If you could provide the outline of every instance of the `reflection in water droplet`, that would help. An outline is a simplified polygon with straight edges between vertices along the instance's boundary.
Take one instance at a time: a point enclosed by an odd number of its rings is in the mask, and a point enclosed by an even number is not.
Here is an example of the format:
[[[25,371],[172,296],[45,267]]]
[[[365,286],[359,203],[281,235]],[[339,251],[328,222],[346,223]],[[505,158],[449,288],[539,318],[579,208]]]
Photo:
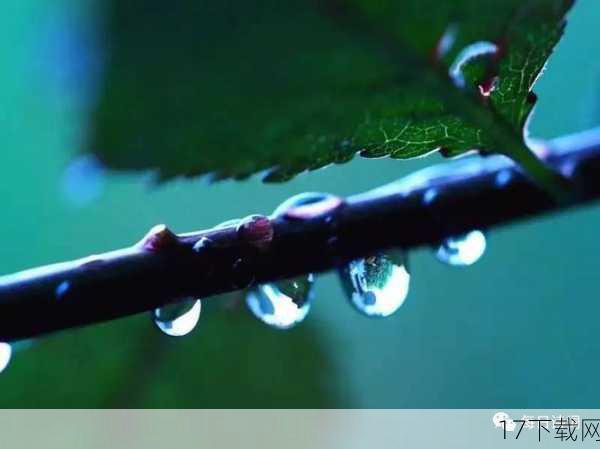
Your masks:
[[[387,317],[394,313],[404,302],[408,294],[410,281],[410,276],[407,266],[406,257],[401,250],[395,250],[385,254],[380,253],[363,259],[352,261],[340,271],[340,278],[352,304],[360,312],[369,317]]]
[[[279,329],[288,329],[303,321],[309,312],[313,294],[314,274],[307,275],[258,286],[248,292],[246,299],[247,304],[252,313],[260,320],[272,327]]]
[[[166,335],[177,337],[184,336],[191,332],[198,323],[201,311],[201,301],[196,299],[187,299],[179,302],[171,304],[155,309],[152,313],[153,320],[157,327]]]
[[[463,235],[447,238],[440,246],[436,253],[437,259],[444,263],[454,266],[470,266],[479,260],[485,252],[486,246],[486,239],[484,233],[478,230],[475,230]]]
[[[0,342],[0,372],[4,371],[8,365],[11,359],[12,353],[12,348],[10,344],[2,342]]]
[[[343,204],[343,200],[337,196],[326,193],[316,192],[306,192],[294,196],[285,201],[276,208],[273,214],[275,216],[283,215],[287,218],[300,220],[307,219],[313,219],[319,217],[323,217],[328,221],[333,221],[332,214]]]
[[[62,176],[62,190],[67,200],[72,204],[80,207],[88,204],[100,197],[104,189],[106,179],[105,170],[100,161],[94,156],[86,154],[73,159],[66,168]]]

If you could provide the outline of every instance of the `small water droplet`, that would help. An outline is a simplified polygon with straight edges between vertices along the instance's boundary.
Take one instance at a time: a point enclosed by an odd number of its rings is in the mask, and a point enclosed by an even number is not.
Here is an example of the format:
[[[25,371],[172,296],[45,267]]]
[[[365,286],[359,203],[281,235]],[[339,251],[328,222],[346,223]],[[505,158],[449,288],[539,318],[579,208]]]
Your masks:
[[[56,298],[60,300],[65,298],[65,297],[69,291],[71,285],[69,281],[64,281],[57,285],[57,286],[55,290],[55,294]]]
[[[0,372],[3,372],[9,364],[12,356],[12,347],[9,343],[0,342]]]
[[[379,253],[363,259],[354,260],[346,265],[339,273],[344,287],[353,306],[364,315],[371,317],[386,317],[396,312],[404,302],[409,292],[410,277],[404,252],[399,249],[385,254]]]
[[[274,230],[272,222],[268,217],[260,215],[252,215],[241,220],[238,224],[237,228],[238,236],[244,241],[252,245],[261,250],[264,250],[268,248],[273,239],[274,234]]]
[[[485,252],[486,246],[486,238],[484,233],[478,230],[474,230],[463,235],[448,238],[442,242],[436,252],[436,258],[446,264],[454,266],[470,266],[479,260]]]
[[[246,298],[247,306],[258,319],[272,327],[279,329],[289,329],[304,320],[308,313],[312,302],[314,278],[313,273],[308,275],[261,285],[249,291]]]
[[[85,154],[73,159],[66,168],[62,176],[62,190],[65,197],[71,204],[80,207],[87,205],[100,197],[104,189],[106,176],[104,167],[100,161],[93,155]]]
[[[343,199],[331,194],[318,192],[306,192],[292,197],[285,201],[276,208],[273,214],[276,216],[282,215],[289,219],[303,220],[323,217],[332,222],[334,221],[331,215],[344,203]]]
[[[152,313],[153,320],[157,327],[165,334],[169,336],[180,337],[189,334],[196,326],[199,320],[201,311],[201,300],[191,298],[175,303],[166,305],[162,307],[155,309]]]

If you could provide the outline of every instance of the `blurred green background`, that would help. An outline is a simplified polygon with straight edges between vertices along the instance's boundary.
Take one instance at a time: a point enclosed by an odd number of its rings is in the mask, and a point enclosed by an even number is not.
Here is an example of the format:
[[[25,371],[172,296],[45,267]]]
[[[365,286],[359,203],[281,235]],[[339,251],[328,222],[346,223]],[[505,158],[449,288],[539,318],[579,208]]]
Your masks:
[[[161,336],[146,315],[61,333],[36,341],[15,353],[11,364],[0,376],[0,407],[405,407],[409,408],[598,407],[596,383],[600,367],[597,234],[600,224],[600,208],[593,207],[499,229],[490,234],[487,255],[473,267],[462,269],[443,266],[426,249],[411,253],[412,284],[410,296],[395,316],[380,321],[361,317],[348,305],[335,274],[319,275],[314,306],[307,320],[294,330],[282,332],[265,328],[232,298],[207,302],[197,329],[188,337],[174,340]],[[227,181],[211,185],[202,180],[178,180],[154,187],[148,174],[110,174],[90,191],[73,195],[68,167],[78,148],[90,99],[87,95],[102,60],[80,57],[96,41],[87,20],[97,15],[93,1],[4,0],[0,17],[0,113],[1,133],[0,168],[1,221],[0,274],[129,245],[140,238],[151,225],[164,222],[180,232],[209,227],[224,220],[256,212],[267,213],[292,194],[310,190],[349,195],[393,180],[440,158],[406,162],[387,160],[361,160],[303,175],[284,185],[263,185],[256,177],[244,182]],[[595,126],[600,120],[600,41],[596,30],[600,19],[600,2],[580,0],[570,15],[567,31],[536,88],[540,98],[531,129],[533,136],[549,138]]]

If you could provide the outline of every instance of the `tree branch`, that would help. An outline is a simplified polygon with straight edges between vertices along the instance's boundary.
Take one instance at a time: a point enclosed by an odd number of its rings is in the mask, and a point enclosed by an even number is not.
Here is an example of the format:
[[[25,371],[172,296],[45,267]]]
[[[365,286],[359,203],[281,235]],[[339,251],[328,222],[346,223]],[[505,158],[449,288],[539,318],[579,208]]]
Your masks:
[[[546,150],[546,162],[571,180],[574,193],[569,202],[557,204],[527,178],[516,165],[503,156],[461,159],[420,171],[400,181],[344,200],[332,196],[318,203],[292,208],[286,213],[270,217],[254,216],[228,226],[177,236],[164,227],[156,227],[139,243],[130,248],[30,270],[0,278],[0,341],[12,341],[48,332],[117,318],[153,309],[168,302],[187,297],[205,297],[304,273],[325,271],[353,259],[395,246],[407,248],[438,244],[443,238],[476,229],[483,229],[589,202],[600,196],[600,129],[551,141]]]

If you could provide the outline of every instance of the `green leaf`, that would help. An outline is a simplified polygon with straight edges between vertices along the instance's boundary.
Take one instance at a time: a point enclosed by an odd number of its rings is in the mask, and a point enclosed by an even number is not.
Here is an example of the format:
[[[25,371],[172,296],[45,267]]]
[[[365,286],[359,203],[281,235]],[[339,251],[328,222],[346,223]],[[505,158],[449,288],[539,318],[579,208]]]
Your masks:
[[[565,14],[574,0],[379,0],[197,1],[111,1],[106,31],[109,41],[106,70],[98,105],[94,112],[91,147],[108,166],[120,169],[157,168],[162,178],[213,173],[216,178],[242,178],[267,169],[266,181],[285,181],[300,172],[350,160],[358,152],[367,157],[413,158],[440,149],[444,155],[455,156],[472,149],[507,154],[522,164],[534,177],[547,186],[556,182],[556,175],[543,166],[526,146],[522,132],[536,97],[530,90],[562,32]],[[467,83],[459,89],[448,71],[463,49],[481,40],[498,45],[496,54],[468,59],[460,71]],[[496,78],[495,88],[488,97],[481,94],[478,86]]]

